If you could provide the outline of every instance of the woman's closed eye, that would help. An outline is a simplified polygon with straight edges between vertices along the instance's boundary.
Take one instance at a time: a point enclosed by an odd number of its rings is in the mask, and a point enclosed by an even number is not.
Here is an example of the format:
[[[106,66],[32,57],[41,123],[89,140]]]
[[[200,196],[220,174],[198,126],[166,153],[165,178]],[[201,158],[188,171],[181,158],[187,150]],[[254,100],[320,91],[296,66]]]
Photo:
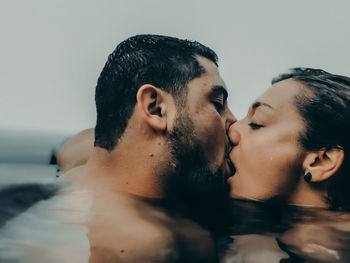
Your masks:
[[[252,122],[250,122],[249,125],[251,128],[252,129],[254,130],[264,127],[264,125],[259,124]]]

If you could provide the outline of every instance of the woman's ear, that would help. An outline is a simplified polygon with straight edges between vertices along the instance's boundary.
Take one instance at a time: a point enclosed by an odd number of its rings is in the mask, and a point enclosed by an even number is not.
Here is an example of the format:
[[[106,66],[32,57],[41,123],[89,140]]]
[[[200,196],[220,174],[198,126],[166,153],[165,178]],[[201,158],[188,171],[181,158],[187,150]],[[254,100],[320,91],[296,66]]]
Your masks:
[[[320,150],[313,152],[307,154],[304,160],[303,166],[305,170],[305,174],[310,172],[312,176],[310,182],[313,183],[322,182],[328,179],[338,171],[342,164],[344,159],[344,151],[339,148],[334,148],[328,149],[324,148]]]
[[[154,130],[160,132],[164,132],[167,127],[166,113],[167,109],[166,105],[165,94],[162,90],[154,86],[149,84],[144,84],[146,85],[141,86],[138,91],[136,96],[138,109],[140,113],[141,118]]]

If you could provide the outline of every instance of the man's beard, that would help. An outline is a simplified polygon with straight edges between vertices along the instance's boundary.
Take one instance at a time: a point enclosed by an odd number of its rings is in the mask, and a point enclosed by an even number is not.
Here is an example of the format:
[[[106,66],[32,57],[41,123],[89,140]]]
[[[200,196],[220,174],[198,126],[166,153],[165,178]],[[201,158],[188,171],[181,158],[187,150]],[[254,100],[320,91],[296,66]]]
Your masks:
[[[172,131],[167,134],[169,146],[172,158],[171,162],[176,164],[175,172],[169,176],[169,180],[167,190],[168,196],[172,199],[174,198],[179,201],[181,200],[186,202],[193,201],[195,202],[200,201],[216,200],[228,197],[229,189],[228,185],[224,179],[222,168],[224,162],[213,171],[209,167],[209,163],[201,146],[201,142],[197,139],[193,122],[186,112],[187,111],[182,111],[177,117]]]

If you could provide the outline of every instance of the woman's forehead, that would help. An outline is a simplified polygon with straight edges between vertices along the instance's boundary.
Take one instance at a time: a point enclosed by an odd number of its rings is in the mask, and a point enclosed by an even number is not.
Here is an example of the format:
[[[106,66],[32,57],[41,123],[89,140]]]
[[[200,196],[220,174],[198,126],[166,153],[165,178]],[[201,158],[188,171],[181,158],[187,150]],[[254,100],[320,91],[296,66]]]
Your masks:
[[[292,79],[288,79],[276,83],[274,84],[256,100],[270,105],[274,108],[279,108],[291,105],[293,105],[294,100],[296,96],[300,91],[301,93],[300,85],[298,82]]]

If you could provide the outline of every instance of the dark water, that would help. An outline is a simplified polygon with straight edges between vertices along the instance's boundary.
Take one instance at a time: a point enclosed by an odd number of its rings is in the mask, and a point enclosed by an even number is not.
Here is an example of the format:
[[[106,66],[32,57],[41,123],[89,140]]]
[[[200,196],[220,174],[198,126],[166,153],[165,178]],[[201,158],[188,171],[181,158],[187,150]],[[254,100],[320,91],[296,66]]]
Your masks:
[[[70,186],[57,182],[57,176],[59,172],[55,164],[58,150],[68,136],[64,134],[51,134],[39,132],[8,130],[1,130],[0,135],[0,263],[45,262],[88,262],[89,252],[89,244],[87,238],[87,230],[83,223],[86,217],[86,207],[75,203],[76,198],[66,198],[71,191]],[[73,194],[81,199],[87,199],[86,204],[88,200],[82,192]]]
[[[20,163],[0,163],[0,228],[9,220],[18,215],[42,200],[46,200],[51,198],[58,192],[60,187],[56,182],[57,169],[55,165],[20,164]]]
[[[90,254],[90,246],[88,238],[88,230],[85,224],[89,211],[89,197],[83,192],[76,192],[72,195],[71,187],[56,181],[56,165],[11,164],[1,163],[0,171],[0,262],[8,263],[27,262],[88,262]],[[223,221],[229,224],[223,224],[213,228],[219,253],[223,263],[288,262],[350,262],[350,214],[343,212],[338,212],[322,209],[294,207],[275,203],[271,204],[232,200],[230,206],[228,217],[223,220],[217,217],[217,222]],[[77,203],[77,198],[84,201]]]
[[[83,206],[75,200],[83,199],[88,203],[85,193],[75,192],[73,196],[70,186],[56,181],[57,169],[55,165],[22,164],[12,163],[0,163],[0,263],[17,263],[27,262],[31,263],[44,262],[88,262],[90,248],[87,236],[87,229],[84,225],[88,208]]]
[[[350,262],[350,213],[331,211],[324,209],[290,206],[276,203],[262,203],[237,200],[231,200],[231,223],[227,229],[225,235],[221,235],[218,239],[219,247],[223,263],[243,262],[324,262]]]
[[[88,209],[75,204],[72,199],[66,199],[67,193],[71,194],[69,186],[56,182],[56,165],[45,165],[11,164],[0,164],[0,262],[87,262],[90,254],[89,242],[87,236],[88,230],[84,225]],[[277,204],[268,204],[240,201],[231,201],[230,224],[218,233],[213,233],[217,238],[217,242],[221,257],[221,262],[227,263],[240,262],[268,262],[350,262],[350,217],[348,213],[335,212],[322,209],[302,208]],[[75,195],[81,195],[81,199],[88,200],[84,193],[75,193]]]

